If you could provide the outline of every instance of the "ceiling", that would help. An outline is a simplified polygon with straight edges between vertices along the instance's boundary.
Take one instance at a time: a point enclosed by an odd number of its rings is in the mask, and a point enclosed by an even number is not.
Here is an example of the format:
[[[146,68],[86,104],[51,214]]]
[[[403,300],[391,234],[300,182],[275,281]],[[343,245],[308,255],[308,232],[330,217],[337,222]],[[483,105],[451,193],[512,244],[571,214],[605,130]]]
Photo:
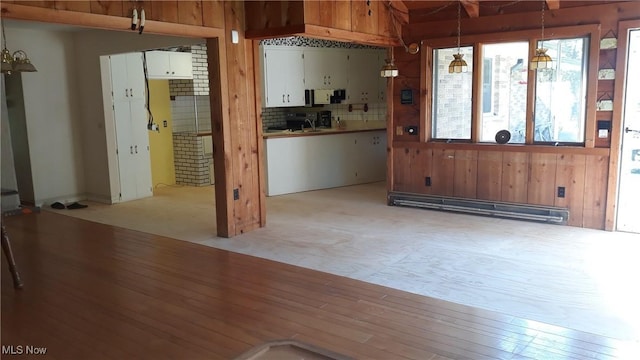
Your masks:
[[[563,8],[569,8],[615,2],[623,2],[625,1],[582,0],[505,0],[498,1],[493,0],[460,0],[461,8],[461,18],[491,16],[505,14],[536,12],[540,12],[544,3],[545,10]],[[403,3],[407,8],[409,15],[409,23],[414,23],[447,20],[454,20],[457,18],[458,0],[449,1],[413,0],[404,0]]]

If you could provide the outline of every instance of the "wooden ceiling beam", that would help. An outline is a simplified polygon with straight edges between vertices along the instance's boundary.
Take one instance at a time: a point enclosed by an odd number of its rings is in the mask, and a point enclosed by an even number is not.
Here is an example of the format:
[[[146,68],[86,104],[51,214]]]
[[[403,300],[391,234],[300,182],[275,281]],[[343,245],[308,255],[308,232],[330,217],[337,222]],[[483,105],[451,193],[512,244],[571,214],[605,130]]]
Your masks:
[[[460,0],[463,7],[470,18],[475,18],[479,17],[480,13],[479,8],[479,0]],[[552,0],[546,0],[549,1],[554,1]]]
[[[550,10],[556,10],[560,8],[560,0],[545,0],[548,8]]]

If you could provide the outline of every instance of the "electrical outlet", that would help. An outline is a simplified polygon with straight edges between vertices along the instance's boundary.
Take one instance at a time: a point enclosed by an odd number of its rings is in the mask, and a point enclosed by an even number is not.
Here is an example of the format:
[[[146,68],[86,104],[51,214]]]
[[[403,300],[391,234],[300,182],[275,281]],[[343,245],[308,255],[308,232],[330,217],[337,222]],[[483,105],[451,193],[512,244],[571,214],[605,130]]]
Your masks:
[[[565,187],[558,187],[557,192],[557,196],[560,198],[564,198],[565,196]]]
[[[163,120],[163,127],[167,128],[168,126],[168,121],[167,120]]]
[[[429,186],[427,187],[431,186],[431,177],[425,177],[425,186]]]
[[[233,196],[234,200],[239,200],[239,189],[234,189],[233,192]]]

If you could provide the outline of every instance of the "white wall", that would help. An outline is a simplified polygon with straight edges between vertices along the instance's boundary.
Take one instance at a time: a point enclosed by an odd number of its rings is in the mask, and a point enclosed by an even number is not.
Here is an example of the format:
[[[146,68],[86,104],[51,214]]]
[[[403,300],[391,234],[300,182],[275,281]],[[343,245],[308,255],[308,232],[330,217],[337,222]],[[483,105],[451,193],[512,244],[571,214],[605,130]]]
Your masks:
[[[119,190],[118,185],[117,159],[115,155],[115,125],[111,119],[105,119],[104,113],[99,56],[182,45],[190,45],[203,42],[203,39],[191,39],[163,36],[158,36],[126,31],[120,32],[114,31],[91,30],[75,33],[77,65],[81,105],[81,116],[83,120],[83,128],[85,167],[85,177],[87,193],[90,199],[107,202],[117,202]]]
[[[117,161],[115,155],[115,128],[112,120],[105,123],[101,85],[99,56],[172,46],[202,43],[204,39],[188,39],[115,31],[91,30],[17,21],[5,21],[8,50],[24,49],[39,72],[22,74],[29,147],[31,156],[35,203],[39,206],[57,201],[68,202],[90,198],[98,201],[111,202],[117,199],[118,185]]]
[[[5,25],[8,48],[12,51],[19,49],[25,50],[38,72],[21,74],[22,80],[27,131],[31,160],[31,170],[33,178],[34,201],[37,206],[59,200],[64,201],[78,200],[84,196],[84,175],[83,156],[78,108],[79,104],[75,69],[77,64],[74,58],[74,44],[72,36],[68,32],[35,30],[18,26],[14,27],[8,21]]]

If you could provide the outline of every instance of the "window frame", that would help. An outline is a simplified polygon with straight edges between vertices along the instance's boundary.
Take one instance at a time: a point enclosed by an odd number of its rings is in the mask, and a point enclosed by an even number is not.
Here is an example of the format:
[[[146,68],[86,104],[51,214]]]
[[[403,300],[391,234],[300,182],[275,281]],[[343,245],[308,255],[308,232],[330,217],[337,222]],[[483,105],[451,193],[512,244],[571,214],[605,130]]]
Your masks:
[[[433,105],[433,54],[435,49],[455,47],[456,37],[429,39],[422,40],[423,50],[421,60],[421,93],[425,95],[421,99],[421,110],[424,126],[420,135],[423,142],[431,142],[462,143],[496,145],[491,143],[481,142],[479,138],[482,113],[483,109],[481,102],[483,67],[476,65],[483,63],[482,45],[508,42],[521,41],[529,43],[529,57],[527,61],[533,56],[540,37],[540,31],[536,29],[496,33],[485,33],[461,36],[460,41],[460,46],[473,46],[473,67],[474,71],[472,85],[471,140],[451,139],[436,139],[432,137],[433,131],[432,127]],[[586,74],[585,78],[586,84],[584,136],[584,142],[576,143],[534,142],[534,116],[536,72],[529,70],[527,76],[527,99],[525,124],[526,130],[524,144],[507,144],[499,146],[521,146],[525,145],[556,146],[570,146],[590,148],[595,147],[595,140],[597,89],[597,78],[599,54],[600,24],[545,28],[546,35],[544,40],[563,39],[587,37],[588,45]]]

